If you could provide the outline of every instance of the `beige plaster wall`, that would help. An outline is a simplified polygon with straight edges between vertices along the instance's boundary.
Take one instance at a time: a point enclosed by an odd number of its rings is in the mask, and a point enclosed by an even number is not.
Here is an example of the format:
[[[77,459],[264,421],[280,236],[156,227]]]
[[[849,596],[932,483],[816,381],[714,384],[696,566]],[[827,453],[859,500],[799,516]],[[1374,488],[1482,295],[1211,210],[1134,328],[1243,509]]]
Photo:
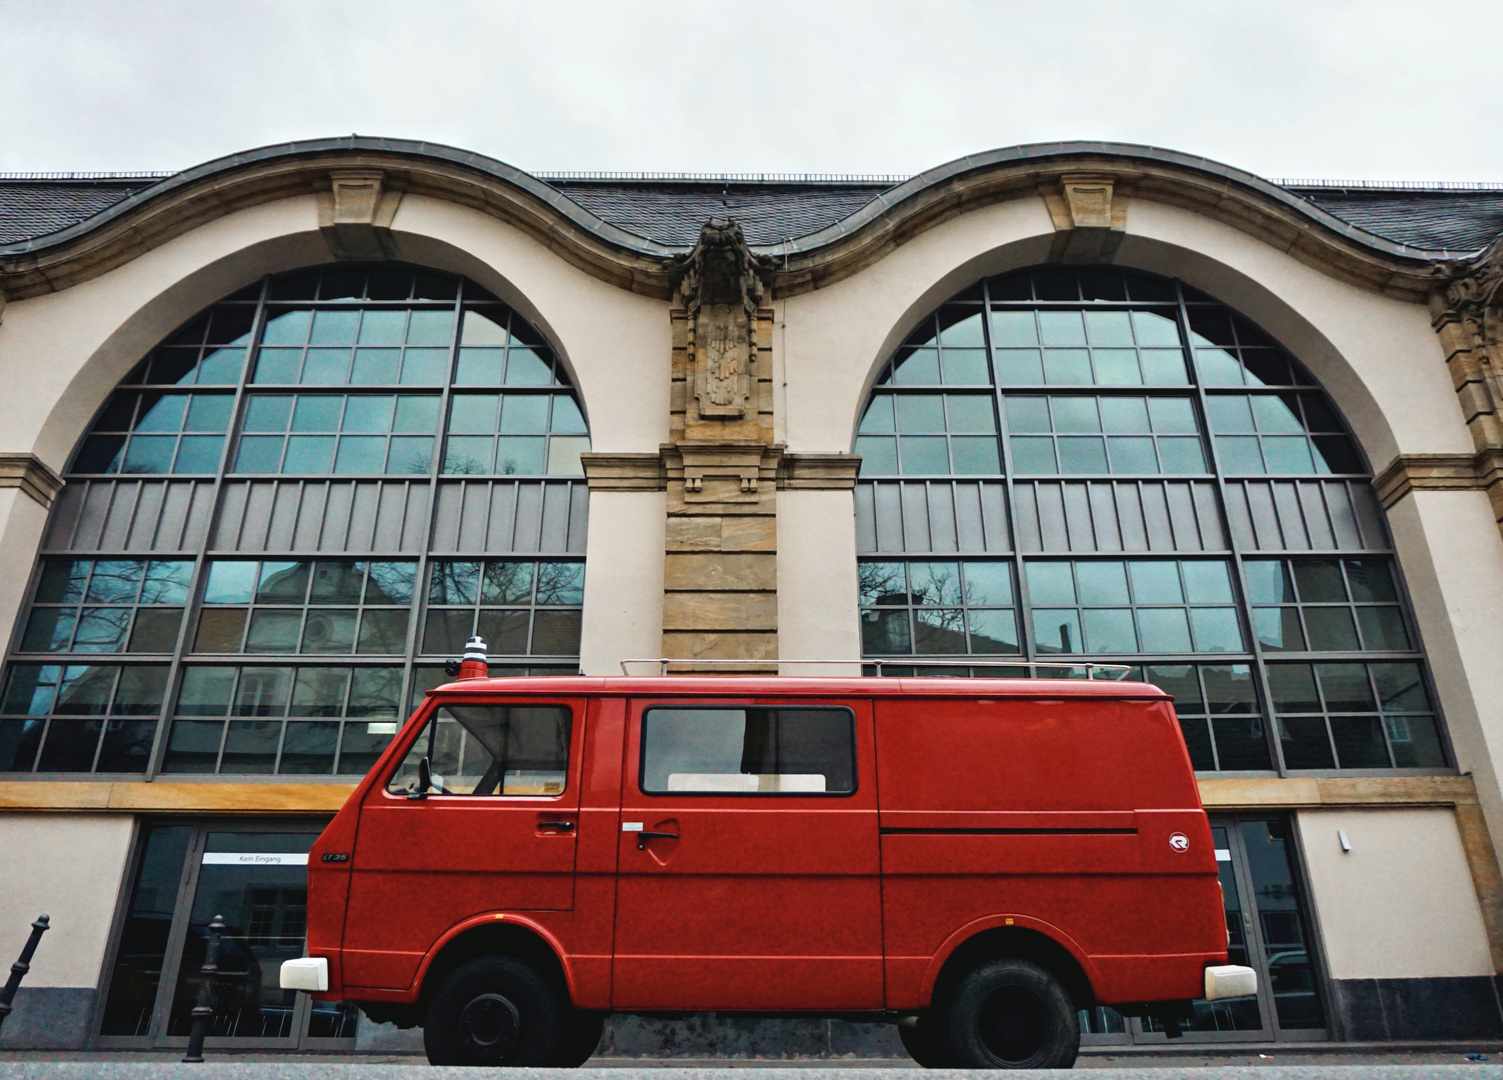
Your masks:
[[[5,884],[0,893],[0,937],[7,963],[18,954],[30,931],[29,924],[40,914],[48,914],[52,928],[43,937],[23,985],[31,987],[96,987],[132,838],[133,819],[127,815],[48,814],[0,814],[0,866],[5,866]]]
[[[1299,811],[1297,818],[1331,978],[1342,979],[1403,978],[1493,975],[1487,937],[1454,817],[1449,809]],[[1352,851],[1342,852],[1337,830],[1345,830]]]
[[[1429,655],[1432,672],[1461,771],[1471,772],[1496,850],[1503,850],[1503,661],[1503,544],[1484,491],[1413,491],[1389,508],[1388,518],[1416,617]]]
[[[595,492],[591,494],[581,648],[581,669],[589,675],[621,675],[621,659],[661,657],[662,649],[667,492]]]
[[[781,490],[777,493],[778,655],[782,660],[860,660],[860,649],[853,497],[850,491]],[[782,670],[785,675],[856,675],[861,672],[857,664],[812,665],[798,663]]]
[[[605,283],[574,267],[526,235],[478,211],[429,197],[409,196],[403,199],[392,228],[405,259],[468,274],[495,292],[525,316],[559,348],[579,387],[590,427],[593,451],[602,452],[655,452],[668,437],[671,331],[667,302],[647,298]]]

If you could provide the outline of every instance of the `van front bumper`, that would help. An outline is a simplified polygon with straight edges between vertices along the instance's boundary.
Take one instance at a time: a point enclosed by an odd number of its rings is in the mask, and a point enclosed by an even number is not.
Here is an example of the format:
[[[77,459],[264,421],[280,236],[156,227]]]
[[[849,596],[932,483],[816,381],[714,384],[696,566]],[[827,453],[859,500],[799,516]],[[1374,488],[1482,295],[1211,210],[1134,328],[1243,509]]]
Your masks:
[[[329,990],[329,961],[321,956],[286,960],[280,967],[280,987],[285,990],[297,990],[309,992],[323,992]]]
[[[1253,968],[1237,965],[1207,966],[1204,975],[1204,999],[1209,1000],[1220,1000],[1254,995],[1257,991],[1257,975]]]

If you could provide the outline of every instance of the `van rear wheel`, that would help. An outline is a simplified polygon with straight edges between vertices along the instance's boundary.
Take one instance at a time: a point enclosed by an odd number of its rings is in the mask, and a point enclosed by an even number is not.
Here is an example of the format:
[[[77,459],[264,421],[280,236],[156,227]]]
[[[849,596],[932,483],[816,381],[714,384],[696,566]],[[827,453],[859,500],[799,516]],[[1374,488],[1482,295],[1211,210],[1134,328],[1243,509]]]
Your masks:
[[[540,1066],[548,1063],[559,1048],[564,1009],[554,989],[530,964],[512,957],[486,956],[464,963],[443,981],[429,1004],[424,1027],[424,1043],[430,1065]]]
[[[1080,1041],[1077,1011],[1067,991],[1047,969],[1028,960],[1002,959],[984,963],[960,981],[949,1001],[944,1029],[946,1046],[960,1068],[1069,1068],[1075,1063]]]

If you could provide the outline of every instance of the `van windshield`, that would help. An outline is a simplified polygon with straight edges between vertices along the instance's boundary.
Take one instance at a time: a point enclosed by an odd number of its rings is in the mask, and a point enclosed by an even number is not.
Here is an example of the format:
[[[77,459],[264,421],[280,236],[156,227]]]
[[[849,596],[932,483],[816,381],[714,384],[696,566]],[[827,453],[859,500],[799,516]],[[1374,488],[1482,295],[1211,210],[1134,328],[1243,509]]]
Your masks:
[[[425,756],[429,760],[430,782],[428,795],[551,796],[564,792],[568,765],[571,715],[567,706],[473,705],[445,705],[435,712],[386,787],[392,794],[410,794],[417,790],[420,763]]]

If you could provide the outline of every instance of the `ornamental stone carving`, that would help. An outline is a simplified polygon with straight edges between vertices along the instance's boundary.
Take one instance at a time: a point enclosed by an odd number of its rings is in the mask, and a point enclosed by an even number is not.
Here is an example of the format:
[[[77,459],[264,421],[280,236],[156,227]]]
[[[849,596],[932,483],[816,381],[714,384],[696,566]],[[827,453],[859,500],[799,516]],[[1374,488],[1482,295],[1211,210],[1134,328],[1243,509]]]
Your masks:
[[[766,289],[761,273],[771,269],[771,260],[750,252],[740,226],[724,218],[711,218],[703,227],[695,247],[688,255],[675,257],[674,264],[680,276],[679,287],[687,317],[687,342],[693,398],[698,417],[738,420],[754,410],[751,365],[757,346],[757,312]]]

